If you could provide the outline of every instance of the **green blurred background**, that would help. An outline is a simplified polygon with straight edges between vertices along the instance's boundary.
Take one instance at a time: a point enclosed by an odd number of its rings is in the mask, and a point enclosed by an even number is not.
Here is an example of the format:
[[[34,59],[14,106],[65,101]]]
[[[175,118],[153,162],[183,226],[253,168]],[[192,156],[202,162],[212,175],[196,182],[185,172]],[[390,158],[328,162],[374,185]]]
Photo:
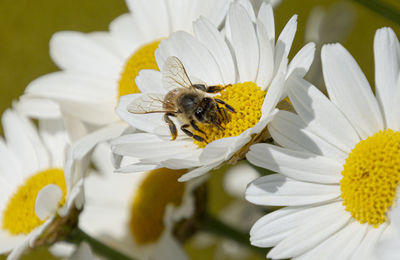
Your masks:
[[[48,42],[53,33],[60,30],[76,30],[85,32],[108,29],[108,25],[114,18],[128,11],[123,0],[71,0],[67,1],[61,0],[0,0],[0,115],[7,108],[11,106],[12,101],[17,99],[23,92],[27,84],[38,76],[57,70],[50,58],[48,52]],[[374,76],[373,49],[373,39],[376,29],[385,26],[393,27],[397,35],[400,35],[400,26],[395,24],[363,7],[351,1],[345,1],[354,7],[356,15],[356,22],[350,36],[344,41],[344,45],[352,54],[358,62],[372,85]],[[308,15],[311,9],[317,5],[328,7],[339,1],[329,0],[283,0],[281,4],[276,8],[275,17],[278,32],[280,32],[286,22],[294,14],[298,14],[298,29],[291,54],[296,53],[304,44],[304,30]],[[214,174],[210,187],[211,197],[210,207],[212,212],[215,213],[232,199],[222,192],[221,179],[223,174]],[[212,259],[213,252],[211,248],[200,253],[193,249],[190,249],[192,259]],[[51,259],[42,250],[28,259]],[[400,1],[396,0],[386,1],[400,10]]]

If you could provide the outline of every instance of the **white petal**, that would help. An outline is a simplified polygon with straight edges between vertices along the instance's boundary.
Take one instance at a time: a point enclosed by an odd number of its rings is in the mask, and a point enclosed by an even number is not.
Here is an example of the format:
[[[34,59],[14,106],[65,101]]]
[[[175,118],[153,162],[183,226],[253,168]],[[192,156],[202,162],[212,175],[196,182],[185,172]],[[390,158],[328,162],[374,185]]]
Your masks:
[[[134,100],[143,94],[131,94],[127,95],[121,97],[117,107],[116,112],[120,118],[135,128],[139,129],[146,132],[153,132],[156,128],[161,126],[168,127],[162,120],[162,113],[142,114],[134,114],[129,112],[127,108],[131,103]]]
[[[26,93],[42,97],[51,98],[58,100],[68,100],[78,102],[95,102],[97,103],[106,102],[115,95],[115,83],[111,81],[97,79],[93,77],[76,73],[68,73],[63,71],[59,71],[42,76],[29,84],[26,89]],[[116,95],[114,101],[117,98]]]
[[[288,22],[282,31],[276,43],[275,52],[275,66],[274,64],[275,73],[277,73],[282,63],[286,62],[286,60],[290,51],[291,46],[297,29],[297,15],[294,15]]]
[[[274,77],[270,86],[269,87],[266,95],[261,109],[262,113],[263,116],[272,114],[281,98],[284,92],[285,81],[284,80],[285,75],[284,73],[280,73]]]
[[[36,118],[43,118],[52,119],[61,117],[61,111],[57,103],[51,100],[43,98],[32,97],[29,95],[24,95],[20,97],[19,102],[16,102],[14,105],[15,110],[26,116]]]
[[[143,37],[149,39],[158,39],[163,37],[167,37],[171,31],[171,27],[169,14],[168,5],[166,1],[154,0],[140,1],[142,0],[130,0],[126,2],[128,7],[131,12],[137,28],[141,28]]]
[[[181,30],[191,32],[191,23],[195,20],[201,16],[203,16],[210,20],[218,28],[222,22],[225,18],[229,5],[230,1],[228,0],[216,1],[212,0],[194,1],[182,1],[168,0],[168,3],[171,16],[172,29],[171,32]]]
[[[307,206],[295,207],[285,207],[281,209],[275,211],[259,219],[253,226],[250,231],[250,238],[251,244],[256,246],[263,247],[271,247],[276,245],[295,231],[299,227],[306,222],[310,216],[313,216],[317,213],[325,210],[330,207],[330,203],[326,205]]]
[[[249,185],[246,191],[246,199],[254,204],[263,205],[286,206],[291,206],[304,205],[327,201],[334,199],[340,196],[340,187],[337,185],[328,185],[300,182],[284,176],[280,174],[267,175],[256,180]]]
[[[282,110],[278,112],[273,121],[268,125],[271,135],[277,143],[287,148],[314,154],[318,155],[322,155],[341,163],[347,158],[348,154],[339,149],[335,146],[327,142],[322,138],[314,134],[307,124],[302,121],[296,114]]]
[[[237,4],[232,4],[230,8],[229,13],[227,19],[229,19],[230,29],[232,36],[232,40],[231,44],[235,53],[239,76],[239,82],[255,81],[257,75],[259,59],[259,49],[257,37],[253,24],[247,12],[241,5]]]
[[[216,140],[208,144],[204,149],[200,157],[200,161],[204,163],[210,163],[219,160],[227,160],[232,154],[232,148],[237,140],[236,141],[237,137],[226,137],[228,138],[224,138]],[[250,140],[249,138],[248,141]]]
[[[115,40],[109,32],[103,31],[95,31],[87,34],[88,38],[92,40],[105,48],[115,55],[116,55],[121,62],[124,58],[124,56],[125,55],[121,54],[119,47],[115,44]]]
[[[185,182],[195,178],[201,176],[205,174],[222,163],[223,162],[214,162],[214,163],[203,166],[190,171],[187,173],[181,176],[178,180],[180,182]]]
[[[202,151],[196,147],[190,147],[190,149],[186,146],[181,146],[184,148],[178,149],[172,149],[171,148],[172,152],[168,154],[166,150],[156,154],[150,155],[144,158],[141,158],[141,162],[147,164],[147,163],[151,164],[156,163],[164,167],[172,169],[178,169],[195,167],[203,164],[199,160],[200,155]],[[192,144],[189,140],[189,147]]]
[[[336,146],[344,152],[348,153],[353,149],[354,145],[360,141],[360,139],[357,133],[347,119],[332,102],[315,87],[310,83],[302,79],[295,77],[291,77],[289,80],[287,92],[292,103],[296,111],[305,123],[309,126],[310,130],[334,146]]]
[[[260,10],[259,8],[258,18],[263,24],[266,29],[267,35],[268,33],[268,38],[272,47],[273,48],[274,48],[275,42],[275,30],[274,15],[273,10],[271,5],[264,2],[261,5]]]
[[[378,259],[388,260],[395,259],[399,259],[400,257],[400,251],[398,246],[400,242],[400,234],[397,229],[392,226],[392,223],[383,233],[380,239],[379,240],[376,250],[375,255]]]
[[[7,184],[7,186],[15,188],[24,178],[23,166],[17,155],[10,150],[6,145],[2,138],[0,136],[0,158],[2,158],[0,161],[0,170],[1,176]],[[0,201],[6,197],[7,196],[0,196]],[[0,191],[4,193],[4,190]],[[4,189],[4,187],[1,188]]]
[[[383,223],[377,228],[371,227],[373,226],[368,226],[368,229],[366,234],[363,239],[359,245],[355,250],[355,251],[352,256],[353,259],[375,259],[371,257],[374,256],[376,246],[382,234],[385,230],[387,227],[387,223]]]
[[[42,221],[55,214],[62,196],[62,192],[59,186],[54,184],[49,184],[41,189],[38,194],[36,198],[35,207],[35,212],[36,214]]]
[[[8,146],[14,153],[20,157],[24,169],[26,174],[32,174],[49,166],[49,158],[46,149],[43,145],[33,124],[25,118],[10,110],[6,110],[3,115],[2,120],[3,127]]]
[[[315,50],[315,44],[313,43],[309,43],[303,47],[295,56],[290,63],[288,67],[288,71],[286,77],[287,78],[291,76],[293,72],[294,73],[300,78],[304,77],[310,68],[311,64],[313,63]]]
[[[307,223],[301,225],[298,229],[272,249],[267,256],[273,258],[289,258],[298,256],[313,248],[336,232],[342,229],[350,219],[351,215],[344,211],[341,205],[341,202],[331,203],[329,208],[319,212],[307,220]]]
[[[161,168],[161,166],[153,164],[129,164],[131,165],[124,166],[119,168],[114,171],[117,173],[136,173],[140,172],[149,171],[156,169]]]
[[[160,159],[179,158],[184,158],[186,153],[189,153],[197,149],[197,145],[196,147],[191,140],[182,141],[178,139],[174,141],[170,141],[169,139],[161,138],[153,134],[141,133],[137,133],[135,134],[125,135],[113,140],[111,144],[113,152],[122,155],[135,157],[143,160],[147,159],[147,164],[151,161],[156,164]],[[155,146],[158,149],[154,149]]]
[[[303,181],[322,183],[334,183],[338,184],[341,178],[342,165],[326,157],[290,150],[267,144],[258,144],[251,146],[250,150],[245,157],[253,164],[260,167],[266,168],[272,171],[281,173],[291,178]]]
[[[143,35],[142,30],[129,13],[121,15],[112,21],[109,26],[110,32],[115,42],[115,44],[118,48],[125,60],[133,55],[133,54],[141,45],[145,44],[148,39],[144,39]]]
[[[68,114],[68,116],[77,118],[77,119],[93,125],[101,125],[108,124],[114,122],[118,120],[118,116],[116,114],[114,110],[116,105],[114,100],[109,100],[108,102],[90,103],[79,103],[72,101],[60,101],[59,103],[62,108],[64,115],[63,113],[64,119]]]
[[[135,81],[141,93],[157,93],[166,94],[166,91],[162,84],[162,74],[158,71],[153,70],[149,70],[145,69],[147,70],[141,70],[138,75],[135,79]]]
[[[70,142],[69,138],[65,130],[64,123],[62,119],[54,119],[48,120],[41,119],[43,120],[39,120],[39,133],[49,153],[49,157],[51,158],[51,167],[56,167],[63,168],[65,161],[66,153],[66,149]]]
[[[301,259],[314,259],[316,260],[325,258],[331,260],[345,260],[350,258],[355,249],[363,238],[365,234],[367,225],[362,225],[356,221],[352,221],[352,222],[336,233],[327,239],[310,251],[301,256]]]
[[[365,76],[352,56],[339,44],[332,44],[323,46],[321,54],[322,63],[325,82],[331,101],[336,104],[349,120],[357,131],[363,140],[384,128],[384,124],[378,103],[373,94],[369,84]]]
[[[400,67],[400,44],[395,34],[391,28],[384,28],[377,30],[375,35],[374,44],[375,68],[376,94],[384,113],[386,121],[386,128],[399,129],[400,125],[400,121],[396,112],[393,108],[395,104],[400,102],[394,94],[400,90],[396,89],[398,87],[398,83]]]
[[[50,54],[55,63],[63,70],[78,71],[94,75],[98,77],[110,77],[113,79],[118,79],[122,66],[122,61],[112,52],[83,33],[70,31],[65,31],[61,32],[58,32],[53,35],[50,41]]]
[[[188,169],[190,168],[202,166],[202,164],[199,160],[195,160],[200,156],[195,153],[190,153],[188,157],[188,159],[178,159],[172,158],[174,159],[168,159],[161,162],[161,165],[166,168],[173,169]],[[191,154],[195,154],[194,156]]]
[[[251,2],[252,1],[242,0],[238,0],[237,3],[241,5],[246,11],[252,22],[255,23],[256,19],[256,18],[253,6]]]
[[[215,59],[218,64],[223,80],[224,85],[236,82],[236,77],[234,63],[231,52],[230,52],[229,48],[220,32],[217,29],[210,21],[203,17],[201,17],[193,24],[193,28],[196,36],[204,46],[208,49]]]
[[[274,68],[274,50],[273,43],[271,43],[267,30],[262,22],[257,18],[257,30],[258,42],[260,50],[259,66],[256,81],[257,85],[263,89],[267,89],[272,79]]]
[[[8,231],[1,230],[0,233],[0,254],[4,254],[9,252],[19,244],[22,244],[26,237],[25,235],[12,235],[8,234]]]
[[[14,247],[11,253],[7,256],[7,260],[19,260],[27,249],[29,248],[29,238],[30,240],[29,236],[25,238],[24,239],[24,240],[16,245],[16,247]]]
[[[223,179],[223,186],[225,190],[229,195],[234,196],[240,198],[244,198],[246,188],[249,183],[259,177],[260,177],[260,173],[253,167],[246,162],[240,162],[235,165],[229,168],[225,173]]]
[[[116,123],[108,125],[95,131],[94,131],[75,142],[71,148],[74,154],[74,158],[79,160],[88,154],[90,150],[91,150],[98,144],[102,142],[107,141],[120,136],[123,131],[127,126],[120,122],[116,122]]]
[[[188,33],[180,31],[173,34],[166,40],[161,42],[159,51],[161,56],[175,56],[179,58],[183,65],[190,79],[193,77],[200,79],[209,85],[220,84],[224,81],[216,61],[212,55],[204,45]],[[163,64],[158,64],[160,68],[163,68]]]

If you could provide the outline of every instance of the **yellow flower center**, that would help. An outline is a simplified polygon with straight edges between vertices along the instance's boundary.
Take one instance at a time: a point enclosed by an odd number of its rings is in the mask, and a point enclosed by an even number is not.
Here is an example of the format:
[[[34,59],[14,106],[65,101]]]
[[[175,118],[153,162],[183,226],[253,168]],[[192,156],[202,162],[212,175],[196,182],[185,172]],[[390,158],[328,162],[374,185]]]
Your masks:
[[[65,205],[66,185],[64,175],[64,171],[61,169],[52,168],[38,173],[30,177],[23,185],[19,187],[15,194],[11,197],[5,210],[3,213],[3,220],[2,218],[3,229],[8,230],[10,234],[16,235],[21,234],[27,234],[37,227],[44,223],[35,213],[35,206],[37,195],[41,189],[50,184],[55,184],[62,190],[63,196],[60,202],[60,206]]]
[[[206,136],[205,140],[209,143],[216,140],[227,137],[237,136],[246,130],[253,127],[257,124],[261,117],[261,109],[266,92],[262,90],[254,82],[246,82],[244,83],[238,83],[227,87],[223,90],[215,98],[221,99],[226,103],[233,107],[236,113],[233,113],[227,110],[227,113],[230,119],[226,124],[222,124],[225,129],[221,130],[215,127],[211,127],[208,125],[199,125],[200,129],[205,132]],[[194,141],[200,148],[204,148],[206,146],[205,142]],[[197,135],[204,137],[202,133],[195,131]]]
[[[150,171],[140,186],[138,191],[135,196],[131,210],[130,228],[136,242],[141,245],[149,244],[158,240],[165,229],[164,218],[166,206],[171,204],[177,208],[182,202],[183,196],[185,189],[185,183],[176,181],[187,171],[185,170],[173,170],[165,168]]]
[[[386,221],[386,214],[395,201],[396,189],[400,181],[400,132],[397,132],[390,130],[381,131],[366,139],[359,142],[353,149],[346,160],[342,173],[343,177],[340,183],[341,187],[341,196],[344,200],[343,204],[346,210],[350,212],[353,217],[361,223],[367,223],[377,227]]]
[[[119,82],[118,100],[121,96],[129,94],[138,93],[140,92],[135,82],[135,79],[138,75],[140,70],[149,69],[158,70],[158,68],[154,54],[155,51],[158,47],[160,40],[158,40],[145,45],[140,48],[133,54],[127,62],[121,75],[121,78]]]

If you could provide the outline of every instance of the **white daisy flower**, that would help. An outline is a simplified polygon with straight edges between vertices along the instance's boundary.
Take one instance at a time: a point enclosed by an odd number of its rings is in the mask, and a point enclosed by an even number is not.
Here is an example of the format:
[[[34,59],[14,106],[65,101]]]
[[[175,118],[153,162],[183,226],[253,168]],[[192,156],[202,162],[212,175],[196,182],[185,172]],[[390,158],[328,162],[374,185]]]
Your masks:
[[[109,32],[101,32],[85,33],[73,31],[64,31],[55,33],[50,42],[50,55],[55,63],[62,71],[55,72],[45,75],[35,80],[28,85],[17,109],[30,116],[42,118],[57,118],[63,115],[66,119],[67,126],[71,136],[78,138],[87,133],[79,132],[80,136],[75,136],[77,126],[75,120],[85,123],[88,132],[98,131],[86,139],[93,145],[97,143],[120,135],[126,125],[116,116],[115,109],[120,97],[126,94],[139,92],[134,80],[141,69],[157,69],[154,53],[161,39],[166,38],[173,32],[179,30],[191,30],[192,21],[201,15],[208,17],[217,26],[224,20],[230,0],[125,0],[130,12],[117,17],[110,25]],[[75,123],[70,127],[71,120]]]
[[[193,168],[193,170],[181,177],[179,181],[185,181],[203,174],[227,161],[234,162],[243,157],[247,151],[249,144],[264,139],[266,135],[265,127],[274,115],[275,105],[281,100],[285,79],[292,74],[304,76],[313,60],[314,44],[308,44],[296,56],[288,67],[287,57],[297,28],[296,16],[292,17],[276,41],[272,5],[263,3],[256,18],[250,3],[245,6],[237,3],[232,4],[228,12],[226,28],[227,38],[225,38],[209,20],[202,17],[195,22],[193,28],[195,36],[185,32],[174,33],[167,40],[163,40],[155,54],[158,65],[162,72],[151,70],[142,70],[135,80],[142,93],[128,95],[121,98],[117,111],[121,118],[134,127],[145,132],[122,136],[113,142],[113,152],[119,155],[137,157],[141,162],[120,169],[121,172],[134,172],[165,167],[173,169]],[[128,111],[136,108],[131,105],[139,102],[138,108],[147,106],[146,99],[156,97],[161,100],[170,90],[179,86],[171,81],[176,77],[185,77],[186,85],[202,82],[209,86],[227,86],[217,98],[233,107],[236,113],[227,112],[231,120],[224,125],[224,131],[208,124],[198,125],[201,131],[194,131],[193,123],[191,132],[205,140],[196,137],[196,142],[179,130],[177,139],[172,141],[162,113],[135,114]],[[175,56],[182,62],[184,70],[174,71],[180,62],[170,56]],[[195,93],[205,93],[197,89]]]
[[[185,183],[177,182],[177,180],[186,170],[179,170],[160,169],[145,173],[125,175],[115,174],[110,163],[108,169],[102,169],[103,175],[91,174],[85,180],[85,208],[80,217],[79,225],[82,230],[104,243],[136,259],[188,259],[184,250],[173,233],[186,225],[177,225],[194,217],[197,209],[195,205],[196,199],[206,199],[204,198],[195,198],[200,190],[195,191],[204,180],[197,180]],[[96,151],[95,158],[104,157],[104,153]],[[103,144],[100,149],[108,149]]]
[[[59,237],[66,235],[62,221],[68,218],[76,222],[79,212],[83,205],[82,190],[82,178],[85,163],[67,160],[67,152],[68,138],[60,121],[50,120],[40,121],[38,132],[31,121],[11,110],[6,110],[2,117],[5,140],[0,138],[0,187],[1,194],[0,199],[0,217],[1,221],[0,236],[0,254],[11,252],[8,259],[17,259],[28,248],[56,242]]]
[[[274,259],[379,259],[376,254],[376,245],[385,240],[395,230],[399,230],[393,217],[399,214],[399,197],[397,192],[400,181],[400,91],[399,73],[400,69],[400,44],[391,28],[384,28],[377,31],[374,44],[376,93],[375,97],[366,78],[352,56],[339,44],[325,45],[322,50],[322,64],[325,83],[329,94],[330,100],[304,79],[293,79],[288,90],[288,95],[298,115],[281,110],[269,126],[270,133],[276,142],[283,147],[266,144],[259,144],[252,146],[247,156],[251,163],[280,173],[259,178],[248,187],[245,198],[253,203],[263,205],[288,206],[263,217],[257,221],[250,232],[252,244],[261,247],[274,247],[267,256]],[[398,235],[395,244],[399,245],[400,241]]]

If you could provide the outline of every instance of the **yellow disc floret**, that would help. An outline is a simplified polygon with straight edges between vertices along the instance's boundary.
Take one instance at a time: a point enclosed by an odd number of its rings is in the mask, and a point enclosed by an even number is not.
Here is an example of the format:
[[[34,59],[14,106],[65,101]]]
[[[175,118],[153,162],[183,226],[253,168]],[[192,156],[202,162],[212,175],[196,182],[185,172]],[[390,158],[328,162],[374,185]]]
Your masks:
[[[342,173],[343,177],[340,183],[341,189],[341,195],[346,210],[350,212],[353,217],[361,223],[367,223],[377,227],[386,221],[386,214],[395,201],[396,189],[400,181],[400,132],[397,132],[390,130],[381,131],[366,139],[359,142],[353,149],[346,160]]]
[[[10,234],[16,235],[21,234],[27,234],[37,227],[45,222],[39,219],[35,212],[35,206],[37,195],[41,189],[50,184],[56,184],[62,191],[63,195],[59,205],[61,206],[65,204],[66,186],[64,175],[64,170],[52,168],[38,173],[27,179],[23,185],[19,187],[15,194],[10,199],[3,214],[2,225],[3,229],[8,230]]]
[[[133,201],[130,224],[131,232],[137,243],[141,245],[149,244],[158,240],[164,230],[164,217],[167,205],[172,205],[176,207],[180,205],[182,201],[185,188],[185,183],[176,181],[187,171],[185,170],[173,170],[165,168],[161,168],[150,172],[143,181],[138,190]]]
[[[124,95],[135,93],[139,93],[140,91],[135,83],[135,79],[138,75],[140,70],[149,69],[158,70],[158,68],[154,54],[155,51],[158,47],[160,41],[156,41],[145,45],[140,48],[131,56],[127,62],[121,75],[121,80],[120,78],[119,84],[118,99]]]
[[[199,125],[199,128],[205,132],[206,136],[205,140],[209,143],[216,140],[227,137],[237,136],[246,130],[253,127],[260,119],[262,114],[261,109],[266,92],[262,90],[254,82],[246,82],[244,83],[239,83],[228,86],[221,91],[220,94],[214,97],[222,100],[234,108],[235,113],[227,112],[230,119],[226,124],[222,124],[225,129],[221,130],[212,126]],[[204,148],[207,143],[202,142],[194,141],[200,148]],[[202,133],[196,132],[199,136],[205,136]]]

